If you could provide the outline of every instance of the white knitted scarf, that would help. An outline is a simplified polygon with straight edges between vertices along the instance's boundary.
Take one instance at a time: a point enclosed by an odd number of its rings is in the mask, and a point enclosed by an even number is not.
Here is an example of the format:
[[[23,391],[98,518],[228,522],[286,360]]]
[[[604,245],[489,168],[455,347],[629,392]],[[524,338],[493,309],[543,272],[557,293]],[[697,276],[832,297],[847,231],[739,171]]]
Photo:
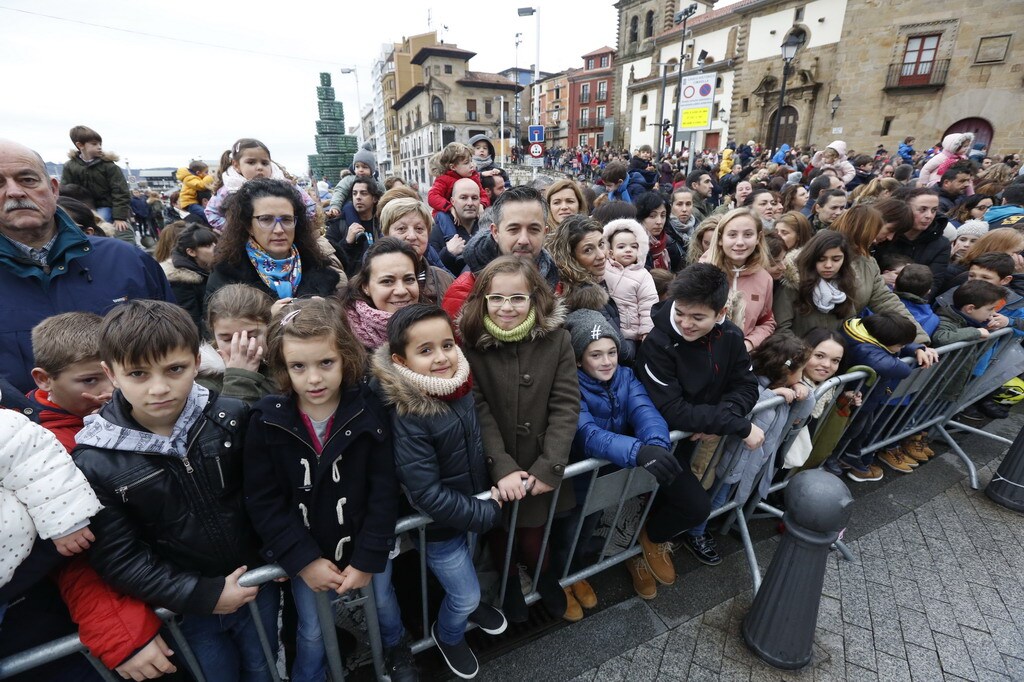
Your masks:
[[[435,397],[443,397],[449,395],[459,389],[470,376],[470,366],[460,347],[456,346],[458,357],[458,362],[455,375],[449,379],[433,376],[428,376],[417,373],[405,366],[395,363],[394,366],[397,373],[425,394]]]

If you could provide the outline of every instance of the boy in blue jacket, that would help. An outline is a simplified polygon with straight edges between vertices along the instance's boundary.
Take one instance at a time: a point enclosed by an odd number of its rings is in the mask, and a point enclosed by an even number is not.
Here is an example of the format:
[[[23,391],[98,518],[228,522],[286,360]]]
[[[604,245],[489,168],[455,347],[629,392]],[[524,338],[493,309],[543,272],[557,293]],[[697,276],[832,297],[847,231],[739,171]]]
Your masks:
[[[879,313],[862,318],[852,318],[844,323],[841,332],[847,343],[847,356],[849,365],[867,365],[877,372],[876,384],[868,394],[831,457],[822,466],[839,477],[845,471],[848,478],[856,482],[877,481],[883,477],[882,469],[875,463],[876,453],[861,454],[861,450],[870,437],[870,426],[875,422],[896,386],[912,372],[911,366],[901,361],[900,356],[915,356],[921,366],[928,367],[938,358],[934,351],[914,343],[916,333],[914,325],[904,317],[891,313]],[[885,450],[877,456],[878,460],[893,470],[909,474],[917,464],[897,445]]]
[[[931,337],[939,323],[939,318],[927,301],[928,294],[933,285],[934,277],[931,269],[927,266],[919,264],[907,264],[901,271],[895,281],[894,292],[900,300],[926,333]]]
[[[589,458],[605,459],[622,468],[642,467],[656,478],[660,486],[657,495],[658,504],[649,516],[640,540],[652,546],[651,536],[664,542],[705,520],[710,512],[709,496],[688,468],[684,468],[672,452],[668,424],[652,403],[644,386],[629,368],[618,366],[618,356],[621,339],[618,331],[597,311],[582,309],[567,315],[565,327],[569,330],[578,367],[581,401],[579,421],[571,452],[571,460],[577,461]],[[645,552],[626,563],[635,589],[643,599],[653,599],[657,593],[656,575]],[[571,590],[583,604],[592,591],[584,580]],[[583,485],[587,477],[576,477]],[[581,535],[581,544],[587,539]]]

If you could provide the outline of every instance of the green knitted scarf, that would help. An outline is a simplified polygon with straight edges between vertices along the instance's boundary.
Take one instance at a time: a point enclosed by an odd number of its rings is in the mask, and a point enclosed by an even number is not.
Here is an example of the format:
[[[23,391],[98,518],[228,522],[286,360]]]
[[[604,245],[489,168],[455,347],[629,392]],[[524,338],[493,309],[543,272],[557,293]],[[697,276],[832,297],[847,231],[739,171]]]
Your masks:
[[[536,321],[536,316],[535,309],[531,307],[530,312],[523,322],[510,330],[505,330],[499,327],[489,316],[485,314],[484,321],[484,327],[487,332],[497,340],[506,343],[516,343],[522,341],[531,332],[535,325]]]

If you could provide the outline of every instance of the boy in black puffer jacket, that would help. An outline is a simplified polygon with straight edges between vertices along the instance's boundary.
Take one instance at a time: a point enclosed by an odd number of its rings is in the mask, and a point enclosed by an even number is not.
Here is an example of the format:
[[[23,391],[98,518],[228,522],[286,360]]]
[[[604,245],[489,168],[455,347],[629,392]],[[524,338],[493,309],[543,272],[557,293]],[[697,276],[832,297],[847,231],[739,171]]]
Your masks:
[[[472,540],[467,541],[467,532],[473,536],[488,531],[500,521],[499,492],[490,483],[471,386],[469,364],[456,342],[450,319],[442,309],[434,305],[415,304],[397,311],[388,323],[388,343],[378,349],[373,358],[373,371],[386,402],[394,407],[393,422],[396,473],[414,507],[434,520],[427,530],[426,557],[428,565],[447,592],[430,633],[452,671],[466,680],[476,675],[479,666],[463,635],[468,619],[489,634],[500,634],[508,625],[502,612],[480,601],[480,591],[472,560]],[[374,582],[384,646],[391,646],[404,635],[397,600],[390,582],[380,591]],[[472,497],[490,488],[491,500],[482,500]]]
[[[242,446],[248,408],[239,400],[219,396],[194,382],[198,368],[199,334],[187,312],[172,303],[140,299],[121,304],[108,313],[100,330],[99,349],[105,372],[117,388],[111,401],[98,414],[86,417],[73,456],[104,507],[91,521],[96,540],[88,555],[97,572],[114,588],[153,606],[168,608],[182,616],[181,628],[207,680],[238,679],[244,673],[252,679],[270,675],[251,614],[242,606],[255,601],[266,632],[276,633],[279,594],[274,582],[260,588],[239,586],[238,581],[247,568],[259,566],[258,541],[246,514],[242,497]]]

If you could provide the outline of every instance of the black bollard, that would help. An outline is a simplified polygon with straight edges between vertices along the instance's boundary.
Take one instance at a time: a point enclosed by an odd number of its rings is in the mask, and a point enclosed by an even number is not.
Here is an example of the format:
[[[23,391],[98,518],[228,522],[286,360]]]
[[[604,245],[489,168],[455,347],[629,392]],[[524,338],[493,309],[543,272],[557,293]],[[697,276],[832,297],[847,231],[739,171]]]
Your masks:
[[[985,491],[986,495],[996,503],[1018,512],[1024,512],[1024,430],[1018,433]]]
[[[812,657],[812,647],[827,558],[832,544],[838,539],[840,530],[847,525],[853,500],[848,488],[838,477],[818,468],[799,473],[792,478],[785,492],[786,511],[783,519],[786,530],[742,626],[743,637],[749,648],[768,664],[781,669],[798,669],[808,664]]]

